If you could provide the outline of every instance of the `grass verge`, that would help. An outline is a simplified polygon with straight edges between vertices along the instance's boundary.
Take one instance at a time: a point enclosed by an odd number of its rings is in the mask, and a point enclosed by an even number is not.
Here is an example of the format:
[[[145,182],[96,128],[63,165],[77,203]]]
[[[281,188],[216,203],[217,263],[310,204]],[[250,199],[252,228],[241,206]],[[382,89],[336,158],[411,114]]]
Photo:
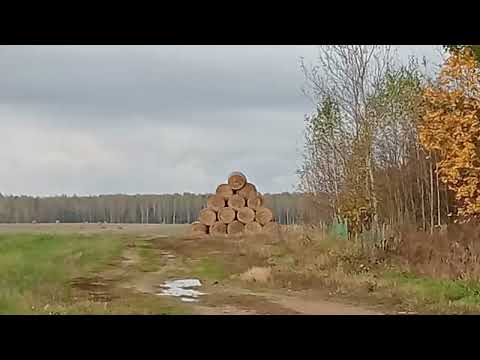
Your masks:
[[[0,314],[33,314],[38,313],[49,304],[56,304],[68,301],[70,294],[68,283],[72,278],[100,270],[104,266],[111,260],[120,255],[124,242],[121,238],[106,234],[91,235],[69,234],[4,234],[0,235]]]
[[[476,269],[473,264],[469,267],[450,266],[454,271],[448,272],[446,266],[436,276],[436,263],[442,263],[442,259],[451,259],[459,253],[459,246],[453,241],[455,253],[445,251],[437,257],[427,256],[419,258],[420,250],[431,255],[430,248],[437,248],[435,241],[417,238],[404,240],[397,250],[389,252],[382,249],[377,249],[370,245],[332,239],[314,231],[300,231],[281,234],[278,242],[269,242],[259,237],[253,241],[242,242],[242,252],[262,259],[262,265],[271,267],[274,281],[268,286],[297,290],[320,290],[332,296],[369,304],[386,313],[410,312],[432,314],[465,314],[480,313],[480,284],[473,271],[467,272],[468,269]],[[463,278],[457,275],[463,273]]]

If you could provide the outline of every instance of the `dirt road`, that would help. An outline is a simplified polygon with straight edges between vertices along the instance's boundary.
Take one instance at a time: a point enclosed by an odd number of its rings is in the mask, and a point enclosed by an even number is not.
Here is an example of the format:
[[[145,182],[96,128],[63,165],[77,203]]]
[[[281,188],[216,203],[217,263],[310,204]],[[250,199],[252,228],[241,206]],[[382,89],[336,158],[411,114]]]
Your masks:
[[[285,295],[272,294],[264,293],[260,294],[252,293],[251,296],[255,297],[255,302],[252,301],[246,304],[239,300],[235,305],[218,305],[214,307],[205,307],[197,306],[198,313],[209,314],[229,314],[238,315],[258,314],[269,315],[286,314],[309,315],[380,315],[382,313],[355,306],[348,305],[337,302],[326,301],[319,298],[307,300],[301,294]]]
[[[135,244],[131,246],[124,252],[122,261],[116,267],[100,275],[112,279],[123,279],[118,281],[109,282],[115,286],[139,293],[158,296],[162,285],[166,279],[180,279],[188,276],[193,276],[201,280],[202,286],[199,290],[205,293],[197,302],[181,305],[189,307],[188,313],[195,314],[222,315],[251,315],[255,314],[266,315],[292,315],[296,314],[323,315],[381,315],[379,311],[325,299],[322,293],[309,290],[298,291],[258,286],[253,289],[247,284],[237,281],[232,281],[230,277],[216,276],[211,269],[199,271],[194,265],[198,263],[198,257],[208,254],[220,254],[226,257],[227,255],[217,250],[212,250],[209,246],[197,247],[192,241],[175,239],[178,245],[184,241],[184,246],[172,246],[172,242],[167,239],[161,237],[154,239],[142,240],[141,244]],[[138,267],[146,262],[158,261],[158,267],[152,271],[138,271]],[[181,303],[180,297],[173,300]],[[202,254],[197,253],[200,248]]]

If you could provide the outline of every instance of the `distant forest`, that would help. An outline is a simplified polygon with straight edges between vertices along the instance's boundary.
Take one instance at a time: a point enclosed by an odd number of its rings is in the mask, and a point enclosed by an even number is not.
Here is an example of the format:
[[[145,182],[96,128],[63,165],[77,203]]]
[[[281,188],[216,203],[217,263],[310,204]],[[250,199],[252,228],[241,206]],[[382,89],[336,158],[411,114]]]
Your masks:
[[[208,194],[199,194],[185,193],[183,194],[137,195],[64,196],[46,197],[16,196],[0,194],[0,223],[53,223],[57,221],[64,223],[97,222],[157,224],[179,224],[190,223],[197,220],[199,211],[206,206]],[[265,194],[265,205],[271,208],[277,221],[283,224],[294,224],[306,219],[308,215],[308,207],[304,196],[299,193],[282,193],[278,194]]]

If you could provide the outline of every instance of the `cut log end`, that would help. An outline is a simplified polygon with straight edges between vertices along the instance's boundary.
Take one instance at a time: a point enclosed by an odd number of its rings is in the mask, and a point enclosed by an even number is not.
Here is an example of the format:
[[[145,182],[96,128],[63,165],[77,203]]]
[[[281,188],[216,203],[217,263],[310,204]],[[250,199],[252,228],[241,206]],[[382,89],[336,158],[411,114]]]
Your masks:
[[[255,211],[247,207],[242,207],[244,208],[240,208],[237,213],[237,218],[241,223],[246,224],[253,222],[255,219]]]
[[[240,172],[233,172],[229,175],[228,179],[228,183],[234,191],[235,190],[239,190],[243,188],[247,182],[246,176]]]
[[[256,186],[250,183],[246,183],[241,189],[237,191],[237,194],[241,196],[245,199],[248,199],[251,194],[255,194],[257,191]]]
[[[199,222],[193,222],[191,226],[191,230],[192,234],[197,235],[204,235],[208,234],[208,226],[203,224]]]
[[[227,200],[233,195],[233,191],[230,185],[226,184],[221,184],[217,187],[216,192],[216,194],[221,196],[226,200]]]
[[[245,206],[245,202],[246,203],[244,198],[237,194],[233,195],[232,195],[228,201],[228,206],[232,208],[237,211]]]
[[[256,210],[256,215],[255,220],[261,224],[263,226],[273,220],[273,214],[271,210],[265,207],[261,207]]]
[[[208,196],[207,202],[207,206],[212,209],[218,212],[220,209],[225,207],[225,199],[222,195],[218,195],[216,194],[209,197]]]
[[[219,221],[217,222],[215,222],[210,228],[210,234],[213,235],[223,235],[227,234],[227,225]]]
[[[214,210],[210,209],[206,208],[208,209],[202,209],[199,214],[199,222],[203,224],[208,226],[212,226],[217,220],[217,214]]]
[[[245,233],[250,234],[254,234],[259,233],[262,231],[262,227],[258,222],[254,221],[255,222],[251,222],[245,225],[245,230],[244,228]]]
[[[230,207],[225,207],[221,209],[220,209],[218,213],[218,217],[219,221],[224,222],[222,223],[228,224],[234,221],[236,217],[236,213],[234,209]]]
[[[238,221],[233,221],[232,223],[228,224],[227,228],[227,232],[229,235],[233,235],[242,233],[244,230],[244,224]]]
[[[254,193],[250,193],[249,197],[247,201],[247,206],[252,209],[255,210],[263,206],[264,201],[262,196],[258,193],[256,192]]]

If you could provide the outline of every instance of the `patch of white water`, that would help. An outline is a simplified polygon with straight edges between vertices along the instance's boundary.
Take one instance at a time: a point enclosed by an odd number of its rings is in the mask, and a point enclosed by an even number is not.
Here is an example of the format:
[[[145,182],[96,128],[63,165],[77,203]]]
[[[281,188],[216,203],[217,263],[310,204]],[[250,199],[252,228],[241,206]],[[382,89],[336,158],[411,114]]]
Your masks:
[[[181,301],[186,302],[198,302],[198,299],[192,298],[187,298],[183,297],[182,296]]]
[[[161,287],[163,288],[161,292],[156,295],[167,296],[181,297],[181,300],[185,302],[196,302],[198,297],[206,294],[199,291],[190,288],[199,287],[203,284],[197,279],[180,279],[182,280],[166,281]]]

